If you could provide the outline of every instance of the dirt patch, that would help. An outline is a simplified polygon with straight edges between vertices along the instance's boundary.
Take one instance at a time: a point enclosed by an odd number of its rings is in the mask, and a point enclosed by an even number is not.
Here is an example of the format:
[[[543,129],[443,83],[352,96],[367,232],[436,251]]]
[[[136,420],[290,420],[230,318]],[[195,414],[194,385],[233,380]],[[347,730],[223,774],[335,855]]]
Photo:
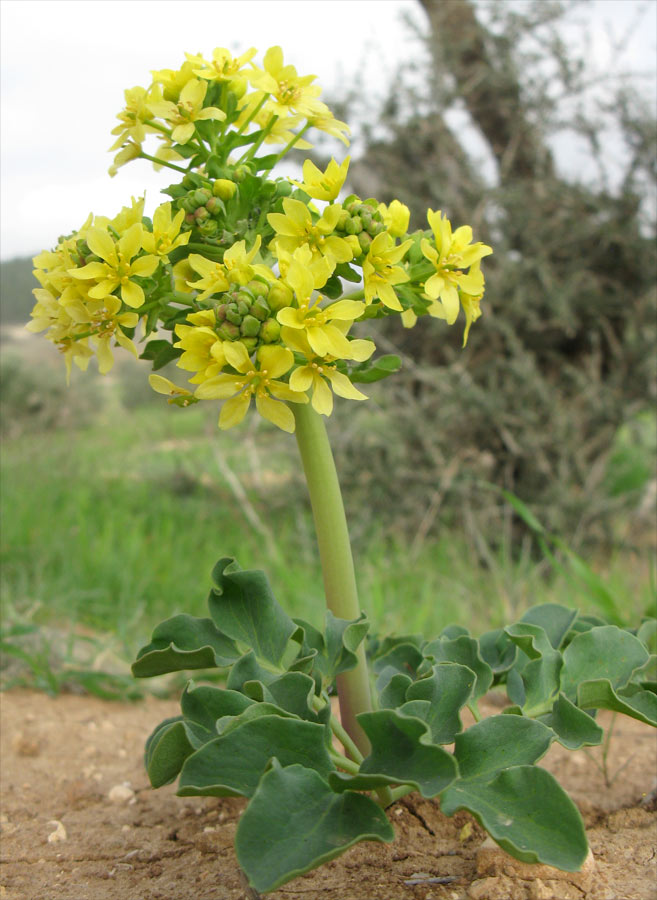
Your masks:
[[[178,703],[151,699],[132,704],[110,703],[93,698],[65,695],[54,698],[18,689],[2,695],[1,770],[2,808],[2,865],[0,897],[9,900],[247,900],[232,847],[235,830],[244,802],[236,799],[176,798],[174,785],[153,792],[141,764],[144,740],[160,719],[178,713]],[[506,858],[482,847],[486,835],[467,814],[442,817],[436,803],[413,794],[387,811],[398,835],[394,844],[363,843],[321,868],[266,896],[274,900],[526,900],[653,900],[657,897],[656,831],[657,813],[642,801],[654,787],[656,755],[654,730],[619,716],[607,761],[612,775],[622,768],[610,789],[587,753],[552,748],[544,762],[576,800],[585,818],[594,861],[593,868],[575,879],[560,879],[554,870],[514,869]],[[600,760],[600,747],[591,752]]]

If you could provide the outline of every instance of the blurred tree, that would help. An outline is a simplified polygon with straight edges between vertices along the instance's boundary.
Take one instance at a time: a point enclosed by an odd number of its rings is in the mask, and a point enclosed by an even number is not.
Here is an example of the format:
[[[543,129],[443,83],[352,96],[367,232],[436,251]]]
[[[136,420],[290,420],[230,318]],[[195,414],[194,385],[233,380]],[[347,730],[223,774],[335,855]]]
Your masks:
[[[601,537],[612,510],[637,501],[637,494],[611,497],[604,486],[610,453],[617,430],[655,402],[655,295],[656,267],[654,203],[656,155],[655,115],[635,83],[617,73],[604,81],[564,39],[565,23],[582,5],[538,0],[521,4],[462,0],[418,0],[425,14],[426,61],[397,73],[378,119],[363,130],[363,153],[350,169],[350,187],[357,193],[387,201],[397,196],[411,207],[413,227],[426,229],[425,207],[444,210],[455,224],[472,223],[476,238],[494,245],[495,255],[484,262],[487,284],[483,316],[472,330],[466,351],[460,349],[460,335],[437,321],[424,320],[410,332],[388,319],[376,323],[378,344],[403,354],[406,378],[385,385],[377,396],[403,423],[404,448],[391,444],[390,427],[367,428],[369,472],[352,490],[389,506],[395,482],[401,486],[393,500],[418,532],[431,530],[439,508],[451,510],[485,533],[499,533],[500,508],[480,486],[481,479],[495,481],[538,507],[549,527],[584,537]],[[586,142],[589,162],[582,177],[555,164],[554,138],[566,134]],[[364,427],[370,411],[360,408]],[[390,480],[391,464],[401,478]]]

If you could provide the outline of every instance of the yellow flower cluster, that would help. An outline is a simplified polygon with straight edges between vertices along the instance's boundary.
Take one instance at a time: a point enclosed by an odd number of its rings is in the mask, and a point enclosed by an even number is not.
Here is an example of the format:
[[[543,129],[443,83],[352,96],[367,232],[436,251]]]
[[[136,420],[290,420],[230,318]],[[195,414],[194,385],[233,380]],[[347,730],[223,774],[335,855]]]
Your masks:
[[[484,284],[480,261],[493,250],[482,243],[473,243],[469,225],[455,229],[440,212],[427,211],[429,229],[409,233],[410,210],[396,199],[388,205],[352,196],[337,202],[348,176],[349,156],[341,164],[332,158],[324,172],[308,159],[303,163],[303,181],[270,178],[272,165],[313,126],[343,139],[347,126],[333,118],[311,76],[302,76],[284,61],[280,47],[269,48],[262,69],[254,65],[254,48],[235,58],[225,48],[214,49],[211,59],[189,54],[181,69],[154,71],[151,87],[126,90],[126,104],[115,129],[117,154],[113,169],[139,155],[184,173],[181,180],[165,189],[171,200],[157,207],[151,220],[144,216],[143,199],[123,208],[113,220],[90,216],[82,228],[33,260],[39,285],[29,330],[46,332],[64,355],[69,376],[72,362],[84,370],[95,351],[102,374],[110,370],[116,344],[137,355],[134,337],[138,324],[146,344],[141,358],[152,360],[155,370],[172,361],[190,375],[186,388],[157,373],[149,377],[152,388],[180,407],[203,400],[223,400],[218,425],[227,429],[242,421],[253,400],[258,413],[284,431],[295,430],[290,403],[310,403],[319,414],[331,415],[335,395],[352,400],[367,399],[355,384],[385,376],[388,368],[371,363],[375,343],[351,334],[357,322],[398,313],[408,328],[424,313],[452,324],[462,307],[465,317],[464,345],[473,322],[479,317]],[[287,143],[278,157],[256,155],[266,141]],[[162,144],[153,158],[141,150],[147,135],[156,135]],[[343,297],[343,280],[360,283],[360,288]],[[228,155],[236,147],[243,155],[236,161]]]
[[[322,88],[312,84],[316,75],[300,76],[293,65],[285,65],[281,48],[275,45],[265,53],[262,69],[251,62],[258,51],[253,48],[236,58],[225,48],[215,48],[209,61],[201,55],[186,54],[186,60],[178,71],[166,69],[151,72],[152,82],[148,88],[138,86],[124,91],[125,106],[117,116],[119,122],[111,133],[117,137],[109,150],[119,150],[109,171],[113,176],[121,166],[138,157],[150,159],[156,168],[182,160],[185,154],[177,148],[189,146],[206,158],[215,147],[215,137],[202,128],[209,119],[220,123],[222,137],[232,129],[240,136],[252,130],[264,130],[262,141],[306,149],[313,146],[300,136],[311,128],[329,133],[347,144],[348,125],[334,118],[328,106],[318,99]],[[148,135],[155,135],[160,143],[154,155],[146,154],[142,146]]]

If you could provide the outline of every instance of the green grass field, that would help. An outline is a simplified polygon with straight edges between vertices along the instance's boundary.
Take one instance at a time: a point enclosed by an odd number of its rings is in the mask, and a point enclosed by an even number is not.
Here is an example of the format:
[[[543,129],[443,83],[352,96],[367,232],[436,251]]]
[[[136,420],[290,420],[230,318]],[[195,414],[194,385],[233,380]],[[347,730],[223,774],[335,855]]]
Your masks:
[[[226,434],[216,429],[216,412],[206,404],[183,411],[149,395],[131,376],[125,381],[114,379],[93,388],[93,413],[83,427],[30,425],[10,430],[2,451],[2,609],[5,634],[38,627],[97,634],[111,641],[120,658],[128,661],[160,620],[181,611],[204,616],[212,566],[220,556],[235,556],[242,567],[265,569],[278,599],[290,613],[318,624],[323,616],[322,580],[314,541],[313,525],[293,438],[256,419]],[[533,554],[515,554],[505,545],[484,559],[469,535],[445,533],[418,543],[416,535],[398,532],[390,539],[389,523],[373,521],[365,509],[353,524],[354,550],[362,606],[377,633],[419,632],[431,637],[452,621],[467,625],[475,633],[512,621],[530,605],[552,600],[596,611],[596,598],[583,582],[554,572]],[[607,560],[601,574],[629,623],[649,609],[655,589],[650,576],[650,553],[630,557],[622,552]],[[73,388],[69,421],[76,421],[76,394]],[[47,383],[63,374],[45,365]]]

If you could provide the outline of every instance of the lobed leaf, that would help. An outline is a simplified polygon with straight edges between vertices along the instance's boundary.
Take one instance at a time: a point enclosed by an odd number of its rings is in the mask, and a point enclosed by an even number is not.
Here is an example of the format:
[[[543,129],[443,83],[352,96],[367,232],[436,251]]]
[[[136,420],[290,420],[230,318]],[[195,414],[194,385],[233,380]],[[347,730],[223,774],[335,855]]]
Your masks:
[[[231,666],[239,657],[240,653],[233,641],[218,629],[213,621],[207,618],[198,618],[183,614],[168,619],[158,625],[153,631],[151,643],[140,650],[136,660],[132,666],[132,672],[135,677],[150,677],[180,670]]]
[[[297,764],[284,767],[274,758],[271,767],[262,777],[247,808],[241,816],[235,840],[237,858],[252,887],[261,892],[273,891],[288,881],[331,860],[358,842],[365,840],[388,842],[394,840],[394,832],[382,809],[369,798],[351,791],[335,794],[316,771]]]
[[[574,704],[563,694],[559,694],[551,713],[544,716],[539,720],[553,730],[559,743],[568,749],[575,750],[585,746],[593,746],[601,743],[604,735],[603,730],[587,712]]]
[[[613,625],[595,627],[576,636],[564,651],[563,656],[564,664],[561,680],[561,689],[566,696],[582,705],[578,699],[578,687],[588,681],[608,680],[614,690],[626,685],[635,670],[643,666],[649,659],[648,651],[637,637]]]
[[[584,708],[596,709],[602,708],[622,713],[652,726],[657,726],[657,694],[649,690],[643,690],[637,686],[631,685],[623,691],[615,691],[610,679],[597,679],[581,683],[578,687],[577,694],[578,704]]]
[[[407,702],[399,709],[408,715],[415,715],[429,725],[433,743],[440,744],[453,743],[456,734],[463,730],[459,712],[468,701],[472,693],[476,679],[475,673],[465,666],[455,663],[440,663],[432,667],[432,674],[411,684],[406,691]],[[417,708],[411,705],[418,702],[426,702],[428,706]]]
[[[480,656],[478,641],[466,635],[461,635],[453,639],[439,638],[425,645],[423,652],[425,657],[433,658],[436,663],[443,662],[449,662],[458,663],[474,672],[476,679],[472,694],[472,699],[477,700],[489,690],[493,681],[493,673],[491,667]]]
[[[278,715],[266,715],[249,721],[208,743],[187,758],[181,773],[178,792],[179,796],[204,795],[225,796],[235,795],[252,796],[269,761],[274,756],[284,765],[298,764],[314,769],[324,777],[335,768],[329,757],[324,738],[324,729],[322,725]]]
[[[216,586],[210,591],[208,602],[212,618],[222,632],[241,644],[253,650],[257,657],[276,665],[280,664],[290,637],[297,631],[297,626],[276,602],[265,574],[259,570],[242,571],[233,558],[221,558],[214,567],[212,576]]]

